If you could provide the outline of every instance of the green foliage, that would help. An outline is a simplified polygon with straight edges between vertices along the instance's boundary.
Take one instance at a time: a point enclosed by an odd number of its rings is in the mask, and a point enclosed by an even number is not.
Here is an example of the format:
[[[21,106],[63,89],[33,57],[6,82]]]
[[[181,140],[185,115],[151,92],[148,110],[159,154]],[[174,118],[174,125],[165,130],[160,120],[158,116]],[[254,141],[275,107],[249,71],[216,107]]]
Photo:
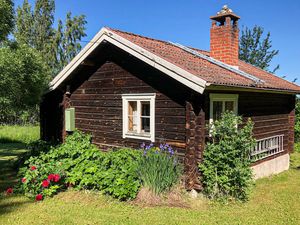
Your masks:
[[[300,142],[296,143],[295,142],[294,151],[300,153]]]
[[[7,39],[8,34],[9,35],[13,28],[14,24],[14,5],[12,0],[0,0],[0,42]]]
[[[182,172],[182,168],[177,159],[171,147],[167,145],[162,145],[158,148],[151,145],[146,147],[145,145],[144,154],[140,163],[139,168],[139,174],[144,186],[148,188],[156,194],[160,194],[171,189],[174,185],[178,183]]]
[[[300,100],[297,98],[296,102],[295,115],[296,116],[295,119],[295,142],[300,142]]]
[[[242,201],[247,200],[252,181],[252,171],[250,167],[251,162],[250,157],[251,149],[255,146],[255,141],[252,136],[253,123],[249,120],[244,127],[241,128],[242,122],[241,117],[238,117],[231,113],[227,112],[222,115],[220,120],[216,121],[212,124],[211,135],[211,141],[206,146],[204,153],[204,158],[203,162],[199,164],[199,168],[202,174],[202,179],[206,195],[211,198],[221,199],[234,198]]]
[[[59,164],[60,171],[51,171],[47,169],[44,173],[53,172],[65,175],[65,182],[77,189],[89,189],[100,190],[121,200],[130,199],[135,198],[140,186],[137,170],[139,160],[141,156],[141,152],[130,149],[120,149],[115,151],[111,151],[107,153],[101,152],[96,146],[91,144],[91,136],[83,134],[82,132],[77,131],[67,137],[65,143],[56,147],[52,147],[50,151],[46,150],[36,157],[31,157],[25,164],[25,172],[29,165],[36,165],[40,166],[45,165],[51,167]],[[24,174],[24,169],[20,169],[20,177],[26,176],[29,174]]]
[[[36,107],[40,100],[41,95],[47,86],[49,81],[49,73],[47,73],[48,69],[39,53],[35,50],[25,45],[19,45],[11,47],[7,46],[0,48],[0,106],[1,104],[0,113],[0,123],[20,123],[21,120],[25,118],[30,118],[30,112],[36,112]],[[29,115],[23,115],[26,111]]]
[[[35,0],[34,11],[28,1],[29,0],[24,0],[22,6],[19,6],[17,10],[16,23],[16,27],[14,35],[16,39],[19,43],[24,43],[29,45],[41,52],[44,60],[51,70],[50,72],[52,76],[56,75],[60,70],[74,58],[81,49],[80,41],[82,37],[86,36],[85,31],[86,20],[84,15],[76,16],[72,17],[70,12],[67,13],[65,24],[59,19],[57,30],[54,26],[55,0]]]
[[[72,172],[68,174],[68,181],[79,188],[84,188],[101,190],[103,192],[121,200],[130,199],[134,199],[136,196],[140,186],[140,182],[138,176],[137,170],[141,155],[140,151],[129,149],[118,149],[118,150],[105,153],[98,154],[95,159],[95,154],[89,156],[93,157],[88,160],[83,159],[79,159],[72,171]]]
[[[26,161],[30,159],[31,157],[35,157],[41,155],[42,153],[46,153],[50,150],[51,144],[47,142],[40,140],[35,140],[37,141],[33,141],[28,144],[27,145],[27,151],[18,157],[18,160],[16,160],[15,165],[14,167],[18,170],[20,168],[24,167]]]
[[[242,32],[239,44],[239,58],[244,61],[260,68],[267,71],[274,73],[279,68],[279,64],[271,71],[269,71],[270,64],[274,56],[278,55],[279,51],[277,50],[272,50],[272,42],[270,39],[270,32],[267,33],[266,37],[263,37],[264,29],[259,26],[255,26],[252,30],[246,27]]]
[[[60,19],[58,22],[58,27],[56,31],[55,30],[55,35],[53,39],[53,47],[56,51],[54,57],[53,65],[52,66],[55,73],[57,73],[65,67],[78,53],[81,49],[81,45],[79,41],[81,41],[82,37],[86,36],[85,31],[85,24],[87,23],[84,15],[76,16],[72,17],[71,12],[68,12],[66,18],[65,25]]]
[[[16,25],[14,33],[14,36],[16,40],[19,44],[26,44],[32,46],[33,46],[33,28],[32,24],[33,18],[33,14],[31,10],[31,6],[28,1],[29,0],[24,0],[22,6],[18,6],[16,12]]]
[[[41,194],[44,196],[52,196],[57,193],[57,192],[66,188],[64,181],[65,175],[63,169],[62,171],[61,162],[51,161],[46,163],[41,159],[31,157],[27,162],[28,167],[24,167],[20,170],[20,174],[24,175],[20,178],[20,184],[17,188],[17,191],[24,193],[27,196],[31,198],[35,198],[37,194]],[[53,180],[48,176],[54,175],[54,174],[60,178],[56,181],[57,180]],[[49,182],[49,186],[46,187],[42,185],[44,181]]]

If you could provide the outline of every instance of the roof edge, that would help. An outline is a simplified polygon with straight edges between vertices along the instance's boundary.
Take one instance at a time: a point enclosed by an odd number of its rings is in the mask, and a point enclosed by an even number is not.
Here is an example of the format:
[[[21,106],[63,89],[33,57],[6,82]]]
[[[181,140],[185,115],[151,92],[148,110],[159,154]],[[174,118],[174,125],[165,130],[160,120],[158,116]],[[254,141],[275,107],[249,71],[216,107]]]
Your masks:
[[[230,85],[212,84],[208,84],[206,88],[206,90],[210,91],[211,90],[219,90],[238,91],[245,91],[271,93],[284,94],[295,95],[299,95],[300,93],[300,91],[297,91],[285,89],[266,88],[257,87],[245,86]]]
[[[113,30],[104,27],[93,38],[74,58],[50,83],[50,91],[55,89],[59,87],[64,80],[68,78],[71,73],[86,59],[90,53],[94,50],[104,41],[106,41],[116,46],[134,56],[138,58],[151,66],[163,72],[172,78],[176,80],[190,88],[202,94],[206,86],[206,81],[160,57],[122,37],[114,32]]]

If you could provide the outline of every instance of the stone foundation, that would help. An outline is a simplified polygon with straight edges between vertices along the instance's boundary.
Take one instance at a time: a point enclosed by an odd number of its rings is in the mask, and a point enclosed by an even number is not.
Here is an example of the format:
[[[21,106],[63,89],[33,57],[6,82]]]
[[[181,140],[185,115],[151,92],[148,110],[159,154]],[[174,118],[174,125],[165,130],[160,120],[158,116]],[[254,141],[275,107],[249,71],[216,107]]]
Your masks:
[[[267,161],[265,161],[252,167],[254,175],[254,179],[257,179],[270,176],[276,174],[277,174],[289,169],[290,155],[288,154],[284,154],[286,155],[283,155]]]

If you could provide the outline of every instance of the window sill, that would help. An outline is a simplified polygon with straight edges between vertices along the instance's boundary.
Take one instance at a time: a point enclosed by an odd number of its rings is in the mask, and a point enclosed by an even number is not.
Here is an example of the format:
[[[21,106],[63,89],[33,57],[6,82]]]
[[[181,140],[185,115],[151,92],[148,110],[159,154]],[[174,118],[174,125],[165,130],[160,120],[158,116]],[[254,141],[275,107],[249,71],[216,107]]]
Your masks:
[[[154,142],[154,137],[150,137],[152,136],[149,134],[139,134],[131,133],[127,133],[125,134],[124,134],[123,138],[130,138],[134,139],[147,140]]]

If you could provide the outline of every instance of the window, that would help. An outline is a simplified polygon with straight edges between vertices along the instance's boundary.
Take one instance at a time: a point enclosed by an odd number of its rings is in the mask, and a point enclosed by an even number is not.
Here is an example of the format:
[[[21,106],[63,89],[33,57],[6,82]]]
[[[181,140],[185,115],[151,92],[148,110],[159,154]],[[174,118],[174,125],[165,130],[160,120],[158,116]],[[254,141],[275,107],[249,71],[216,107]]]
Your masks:
[[[122,94],[123,106],[123,138],[131,138],[155,141],[155,131],[154,127],[155,121],[155,94]]]
[[[237,116],[238,102],[238,95],[236,94],[210,94],[210,123],[216,120],[220,119],[222,113],[226,111],[230,111],[235,113]]]

